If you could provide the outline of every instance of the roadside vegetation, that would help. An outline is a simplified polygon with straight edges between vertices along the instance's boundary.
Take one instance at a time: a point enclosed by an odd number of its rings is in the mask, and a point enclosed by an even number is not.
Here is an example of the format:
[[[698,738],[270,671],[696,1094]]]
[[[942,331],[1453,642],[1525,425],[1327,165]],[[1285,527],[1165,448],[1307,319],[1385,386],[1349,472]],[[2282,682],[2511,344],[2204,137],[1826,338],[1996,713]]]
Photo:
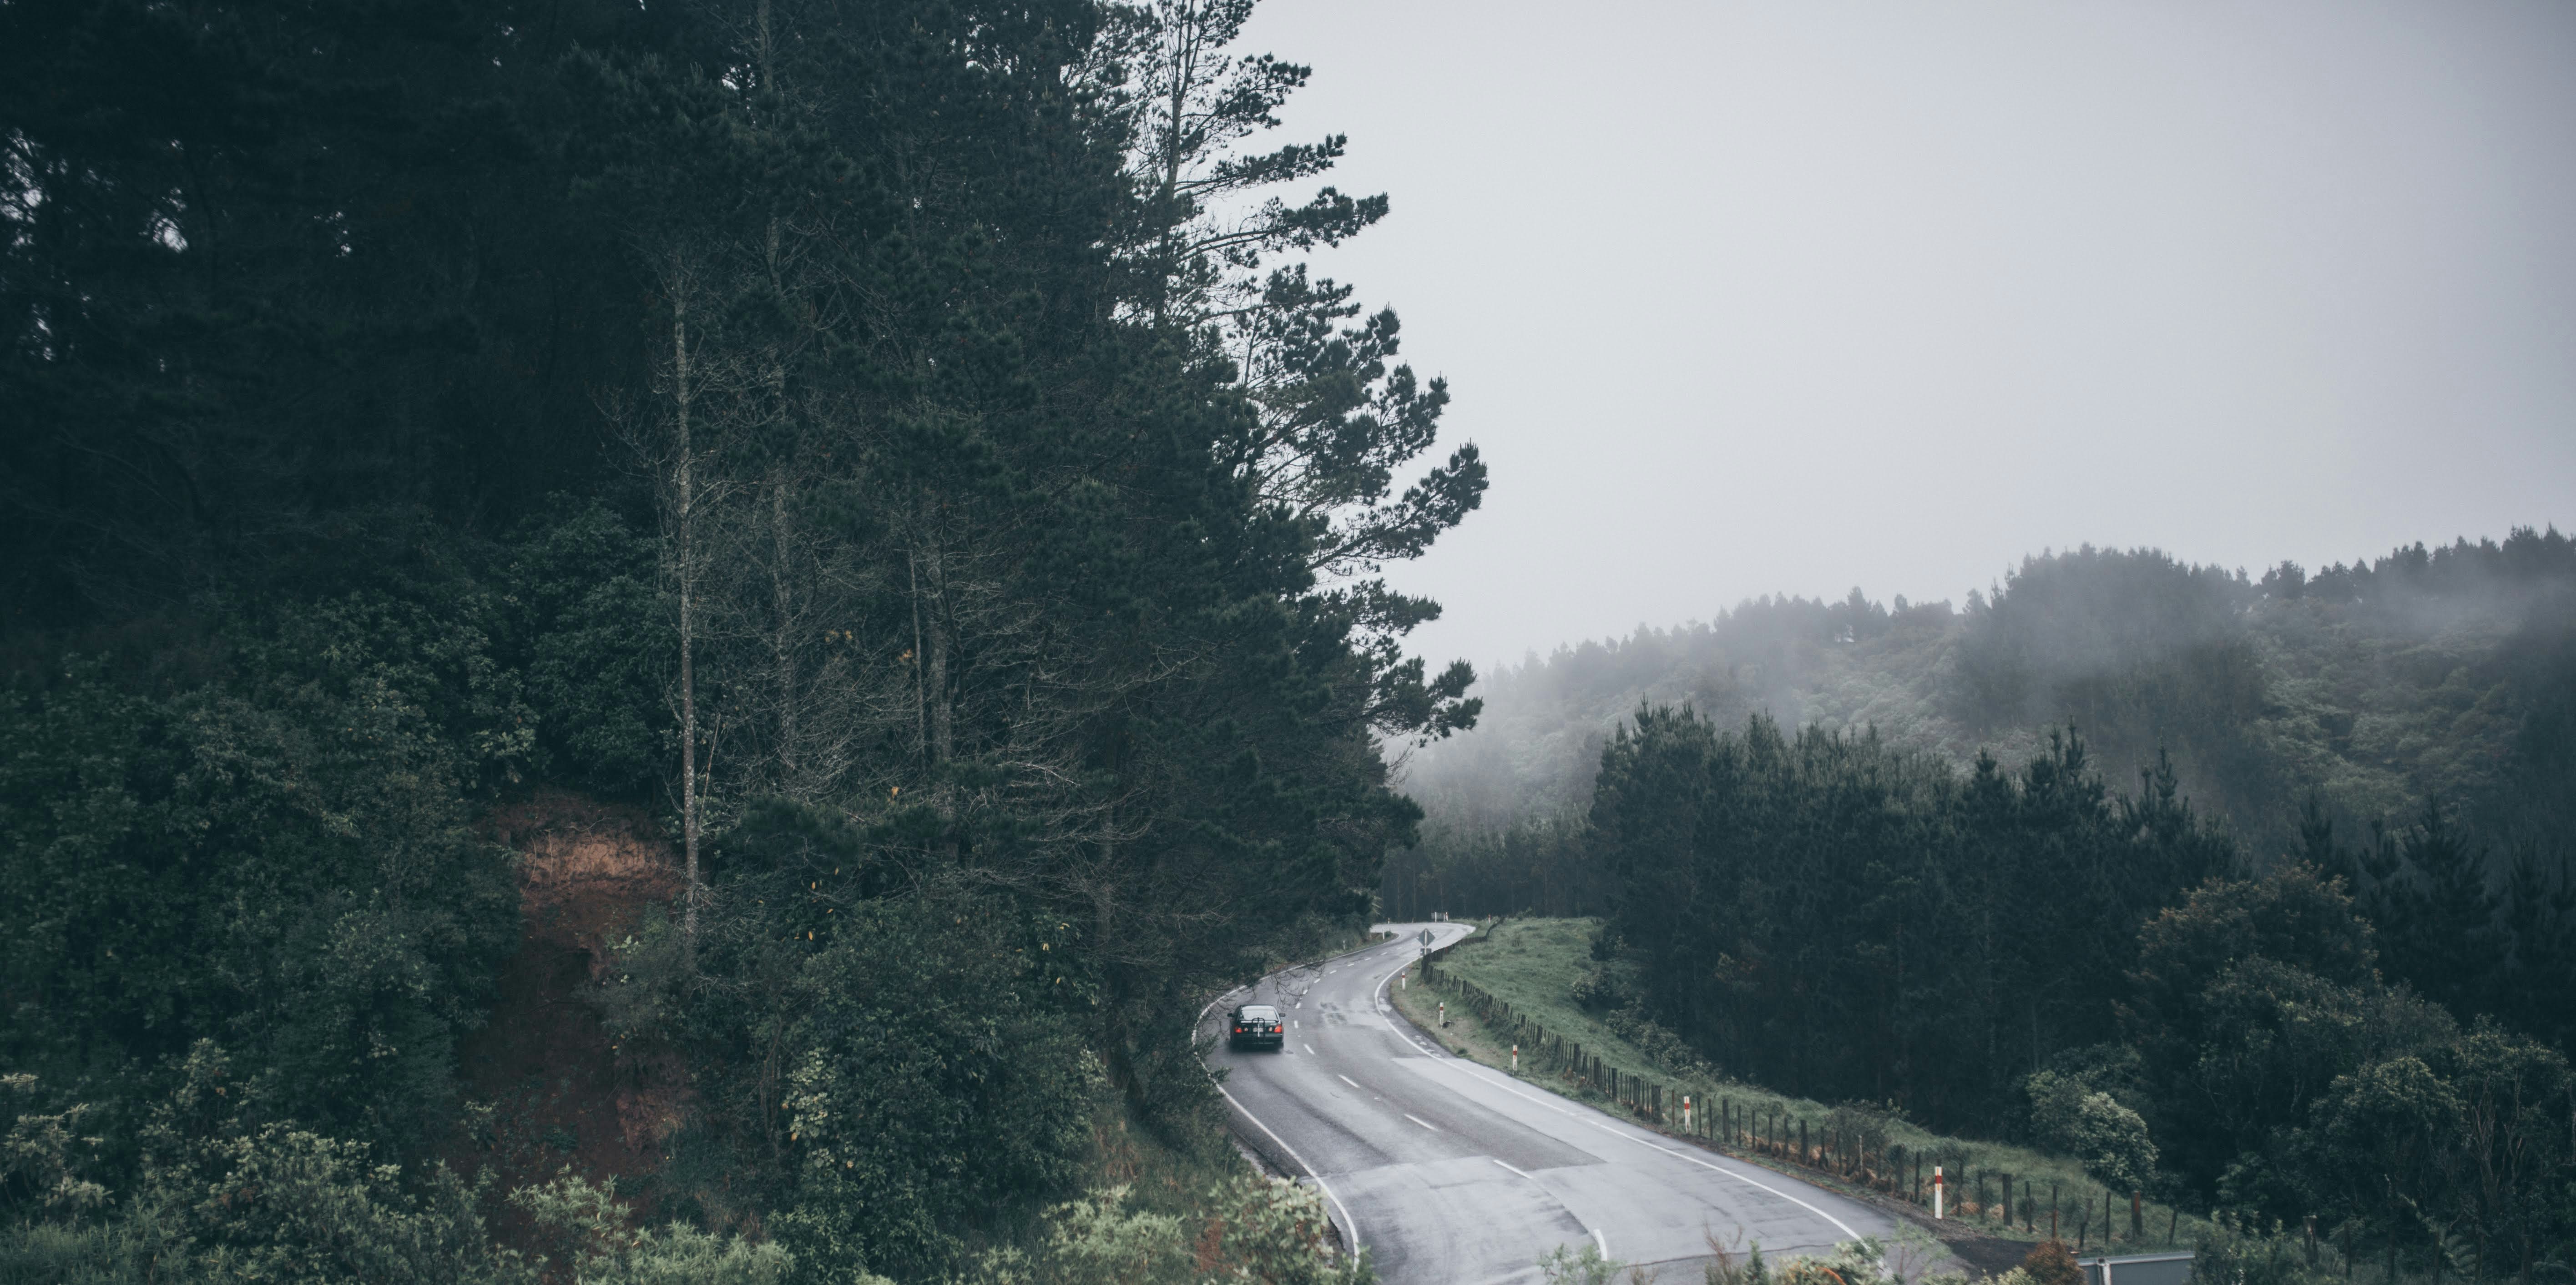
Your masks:
[[[1305,264],[1383,217],[1387,200],[1326,185],[1344,141],[1271,133],[1309,69],[1234,46],[1252,5],[765,0],[294,4],[0,4],[0,915],[1,1281],[1355,1281],[1305,1193],[1257,1176],[1230,1149],[1190,1022],[1206,996],[1359,932],[1384,853],[1416,834],[1381,751],[1473,725],[1472,670],[1406,654],[1436,606],[1382,582],[1479,507],[1486,471],[1473,447],[1440,442],[1448,389],[1407,364],[1397,316]]]
[[[1600,971],[1594,955],[1602,920],[1528,918],[1493,921],[1434,961],[1441,983],[1423,984],[1418,965],[1395,995],[1403,1014],[1453,1049],[1497,1070],[1511,1071],[1513,1043],[1521,1044],[1520,1078],[1816,1183],[1904,1203],[1929,1225],[1930,1196],[1915,1194],[1911,1161],[1942,1166],[1951,1185],[1944,1234],[1954,1239],[1991,1238],[2034,1244],[2056,1237],[2084,1252],[2147,1252],[2206,1241],[2215,1228],[2208,1218],[2158,1202],[2141,1211],[2140,1235],[2131,1235],[2129,1188],[2110,1188],[2077,1157],[2005,1142],[1945,1135],[1923,1127],[1884,1104],[1824,1102],[1782,1094],[1720,1073],[1671,1032],[1634,1013],[1582,1002]],[[1746,1120],[1764,1137],[1774,1128],[1795,1139],[1803,1122],[1812,1149],[1842,1130],[1861,1138],[1874,1155],[1901,1153],[1908,1163],[1899,1191],[1857,1182],[1833,1163],[1799,1163],[1792,1149],[1710,1131],[1711,1112],[1717,1121]],[[1663,1087],[1662,1116],[1654,1118],[1610,1096],[1606,1082],[1548,1062],[1529,1033],[1534,1029],[1574,1044],[1628,1081]],[[2015,1186],[2009,1220],[2001,1187],[2007,1174]],[[1509,1006],[1509,1018],[1486,1016],[1487,1001]],[[1692,1125],[1682,1123],[1682,1096],[1691,1098]],[[1994,1261],[1997,1250],[1980,1248],[1979,1258]],[[2103,1217],[2106,1195],[2116,1216]],[[1439,1025],[1444,1002],[1449,1024]]]
[[[1408,784],[1430,811],[1426,843],[1389,867],[1388,906],[1597,919],[1580,977],[1525,981],[1489,952],[1499,1003],[1552,1005],[1591,1051],[1605,1030],[1669,1076],[1704,1068],[1724,1103],[1741,1090],[1804,1100],[1837,1139],[1918,1128],[1978,1151],[1958,1199],[1988,1204],[1980,1175],[2050,1171],[2007,1146],[2075,1160],[2124,1225],[2129,1199],[2197,1213],[2249,1236],[2246,1263],[2352,1255],[2382,1276],[2560,1278],[2576,1255],[2576,1006],[2576,817],[2576,540],[2530,529],[2308,573],[2286,564],[2256,580],[2139,551],[2082,550],[2033,559],[1967,610],[1764,601],[1692,630],[1565,652],[1498,682],[1486,732],[1421,757]],[[1876,673],[1912,698],[1826,717],[1837,691]],[[2047,1208],[2034,1188],[2014,1211]]]

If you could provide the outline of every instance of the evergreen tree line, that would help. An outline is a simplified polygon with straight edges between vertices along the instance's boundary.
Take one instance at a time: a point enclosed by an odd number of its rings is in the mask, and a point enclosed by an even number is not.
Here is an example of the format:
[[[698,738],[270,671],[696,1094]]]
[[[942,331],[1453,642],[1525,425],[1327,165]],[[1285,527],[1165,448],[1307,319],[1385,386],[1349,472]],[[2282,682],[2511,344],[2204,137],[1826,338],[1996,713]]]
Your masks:
[[[1600,863],[1587,857],[1585,819],[1580,815],[1559,815],[1524,822],[1495,833],[1428,831],[1417,844],[1387,852],[1379,894],[1381,913],[1392,920],[1421,921],[1436,913],[1481,914],[1531,914],[1563,918],[1602,914],[1617,883]]]
[[[2302,810],[2299,845],[2264,863],[2184,799],[2170,761],[2159,759],[2126,794],[2109,788],[2083,739],[2064,730],[2016,769],[1982,755],[1968,771],[1865,734],[1783,729],[1761,714],[1727,730],[1685,708],[1642,706],[1605,746],[1587,826],[1554,850],[1609,877],[1593,967],[1574,993],[1625,1030],[1657,1030],[1718,1070],[1786,1093],[1906,1115],[1936,1129],[2011,1139],[2078,1157],[2100,1182],[2263,1227],[2318,1216],[2323,1233],[2410,1271],[2529,1276],[2576,1245],[2576,1085],[2565,1053],[2576,1032],[2576,886],[2536,842],[2500,852],[2438,805],[2349,837],[2315,798]],[[1488,896],[1518,891],[1464,880],[1455,886]]]
[[[2179,562],[2157,551],[2082,548],[2027,559],[1990,592],[1970,592],[1964,605],[1782,598],[1752,600],[1702,623],[1561,649],[1487,675],[1480,733],[1427,748],[1408,761],[1405,789],[1426,807],[1432,837],[1483,835],[1588,806],[1602,742],[1641,703],[1689,705],[1727,725],[1763,711],[1786,725],[1875,732],[1893,746],[1936,754],[1966,771],[1981,751],[2015,762],[2040,753],[2048,728],[2078,725],[2102,761],[2127,767],[2169,754],[2184,791],[2258,853],[2298,847],[2301,809],[2313,792],[2348,833],[2414,814],[2435,797],[2505,846],[2567,834],[2576,766],[2576,539],[2522,527],[2504,539],[2409,547],[2314,574],[2286,562],[2257,577]]]
[[[0,713],[0,891],[10,919],[0,1057],[32,1125],[4,1181],[17,1247],[79,1243],[98,1274],[298,1263],[299,1279],[502,1278],[483,1220],[559,1229],[558,1265],[638,1243],[595,1188],[499,1193],[431,1174],[426,1148],[456,1126],[454,1039],[477,1024],[518,923],[509,857],[475,830],[482,809],[547,784],[666,811],[685,891],[633,937],[602,1002],[626,1050],[682,1058],[696,1096],[685,1147],[702,1168],[669,1254],[800,1279],[943,1278],[1025,1210],[1076,1195],[1102,1109],[1184,1133],[1211,1105],[1189,1038],[1196,997],[1367,911],[1383,852],[1411,840],[1420,810],[1390,789],[1380,744],[1433,740],[1474,723],[1466,665],[1431,672],[1402,642],[1439,609],[1379,580],[1477,507],[1486,473],[1472,446],[1434,453],[1447,388],[1403,363],[1397,318],[1294,261],[1382,218],[1387,201],[1316,187],[1343,141],[1261,142],[1307,68],[1233,50],[1250,3],[1165,3],[385,3],[324,7],[237,1],[0,7],[0,405],[0,526],[12,548],[0,637],[13,677]]]

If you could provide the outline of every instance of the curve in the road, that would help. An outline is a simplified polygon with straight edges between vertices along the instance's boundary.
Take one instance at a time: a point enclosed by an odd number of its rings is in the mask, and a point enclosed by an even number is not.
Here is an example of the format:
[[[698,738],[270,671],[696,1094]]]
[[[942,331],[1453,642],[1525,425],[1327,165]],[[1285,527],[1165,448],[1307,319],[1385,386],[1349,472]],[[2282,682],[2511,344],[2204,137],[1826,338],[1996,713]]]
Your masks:
[[[1238,1052],[1218,1040],[1208,1057],[1249,1145],[1317,1183],[1338,1216],[1346,1243],[1371,1250],[1381,1277],[1393,1285],[1537,1280],[1536,1261],[1557,1246],[1586,1242],[1669,1280],[1697,1280],[1715,1242],[1739,1249],[1758,1242],[1771,1255],[1823,1252],[1839,1241],[1892,1232],[1894,1217],[1866,1203],[1693,1147],[1447,1053],[1394,1011],[1385,990],[1421,952],[1418,933],[1432,931],[1434,949],[1468,935],[1467,925],[1392,925],[1395,941],[1313,965],[1285,970],[1209,1005],[1274,1002],[1292,1024],[1280,1052]]]

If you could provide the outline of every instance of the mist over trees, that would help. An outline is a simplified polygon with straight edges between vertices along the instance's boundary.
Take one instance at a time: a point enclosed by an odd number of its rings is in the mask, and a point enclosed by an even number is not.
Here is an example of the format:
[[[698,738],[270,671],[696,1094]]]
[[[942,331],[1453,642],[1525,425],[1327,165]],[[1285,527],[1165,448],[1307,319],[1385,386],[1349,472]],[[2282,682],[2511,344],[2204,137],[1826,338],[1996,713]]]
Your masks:
[[[1765,599],[1689,628],[1565,650],[1497,677],[1479,731],[1413,756],[1407,785],[1427,807],[1425,843],[1389,860],[1386,902],[1455,911],[1600,915],[1594,968],[1574,997],[1749,1082],[2078,1155],[2101,1181],[2262,1227],[2312,1216],[2411,1269],[2493,1276],[2555,1262],[2576,1232],[2575,1116],[2576,848],[2569,838],[2576,648],[2576,541],[2526,528],[2499,542],[2410,549],[2310,576],[2286,563],[2257,580],[2140,551],[2083,550],[2035,559],[1965,607]]]
[[[1495,834],[1521,822],[1578,816],[1588,807],[1602,743],[1641,703],[1687,705],[1721,726],[1764,712],[1786,726],[1875,732],[1886,743],[1968,767],[1982,751],[2014,763],[2038,753],[2051,730],[2074,724],[2115,779],[2168,755],[2185,794],[2260,852],[2297,846],[2301,808],[2314,791],[2348,832],[2414,812],[2429,797],[2472,812],[2505,843],[2553,829],[2575,765],[2567,704],[2576,697],[2576,542],[2555,531],[2515,530],[2506,539],[2411,547],[2311,574],[2287,562],[2257,577],[2180,563],[2158,551],[2083,549],[2029,558],[1990,593],[1972,591],[1964,605],[1782,597],[1751,600],[1703,622],[1572,645],[1484,676],[1481,731],[1408,756],[1404,789],[1426,807],[1433,836]]]
[[[1343,141],[1260,142],[1307,69],[1232,48],[1251,4],[393,3],[342,9],[247,3],[0,8],[0,394],[12,426],[0,436],[0,640],[13,675],[0,714],[8,1020],[0,1063],[64,1142],[6,1184],[7,1215],[95,1250],[149,1231],[168,1263],[352,1246],[340,1275],[509,1276],[481,1228],[505,1199],[424,1176],[428,1144],[457,1127],[454,1040],[479,1021],[518,924],[510,858],[475,823],[493,803],[561,786],[666,812],[683,867],[677,904],[634,929],[601,1003],[622,1050],[681,1058],[696,1096],[666,1210],[695,1211],[664,1249],[815,1279],[946,1277],[997,1222],[1077,1193],[1101,1110],[1180,1131],[1212,1098],[1188,1039],[1202,993],[1366,912],[1382,852],[1410,839],[1419,811],[1391,789],[1379,748],[1472,726],[1471,670],[1406,656],[1404,636],[1439,609],[1380,580],[1476,508],[1486,477],[1475,448],[1434,449],[1448,390],[1404,362],[1397,318],[1295,260],[1368,228],[1388,202],[1317,186]],[[330,1174],[410,1165],[348,1188],[359,1231],[295,1223],[306,1187],[245,1176],[328,1152]],[[516,1218],[631,1247],[587,1188],[510,1195]],[[229,1181],[269,1203],[203,1223],[193,1194]]]

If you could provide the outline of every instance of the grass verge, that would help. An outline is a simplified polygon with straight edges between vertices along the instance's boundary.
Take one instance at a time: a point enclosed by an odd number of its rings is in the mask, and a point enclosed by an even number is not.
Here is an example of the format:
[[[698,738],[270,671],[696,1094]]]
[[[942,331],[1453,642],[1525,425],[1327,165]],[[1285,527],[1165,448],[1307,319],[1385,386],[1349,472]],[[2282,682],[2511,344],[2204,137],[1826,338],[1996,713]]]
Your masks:
[[[1572,998],[1574,983],[1587,972],[1596,919],[1524,919],[1491,923],[1435,960],[1441,982],[1425,985],[1417,965],[1393,991],[1399,1010],[1462,1055],[1509,1073],[1515,1032],[1522,1042],[1519,1077],[1608,1111],[1638,1115],[1541,1053],[1534,1028],[1574,1045],[1625,1081],[1664,1086],[1669,1109],[1665,1121],[1640,1120],[1683,1136],[1677,1107],[1685,1093],[1694,1101],[1691,1136],[1726,1153],[1918,1214],[1929,1213],[1913,1199],[1912,1158],[1920,1157],[1927,1205],[1932,1165],[1949,1174],[1948,1216],[1935,1231],[1974,1266],[1991,1271],[2011,1264],[2028,1245],[2049,1239],[2053,1222],[2061,1239],[2087,1253],[2146,1253],[2193,1246],[2211,1235],[2211,1223],[2162,1204],[2144,1201],[2133,1233],[2130,1192],[2109,1192],[2074,1160],[2004,1143],[1939,1135],[1872,1104],[1827,1105],[1659,1059]],[[1838,1166],[1797,1162],[1801,1121],[1812,1158],[1832,1135],[1868,1131],[1875,1149],[1903,1148],[1905,1174],[1846,1178]],[[1786,1135],[1786,1146],[1707,1137],[1705,1104],[1716,1104],[1729,1121],[1752,1120],[1764,1138]],[[2013,1183],[2008,1222],[2000,1187]],[[1445,1001],[1449,1025],[1437,1025]]]

